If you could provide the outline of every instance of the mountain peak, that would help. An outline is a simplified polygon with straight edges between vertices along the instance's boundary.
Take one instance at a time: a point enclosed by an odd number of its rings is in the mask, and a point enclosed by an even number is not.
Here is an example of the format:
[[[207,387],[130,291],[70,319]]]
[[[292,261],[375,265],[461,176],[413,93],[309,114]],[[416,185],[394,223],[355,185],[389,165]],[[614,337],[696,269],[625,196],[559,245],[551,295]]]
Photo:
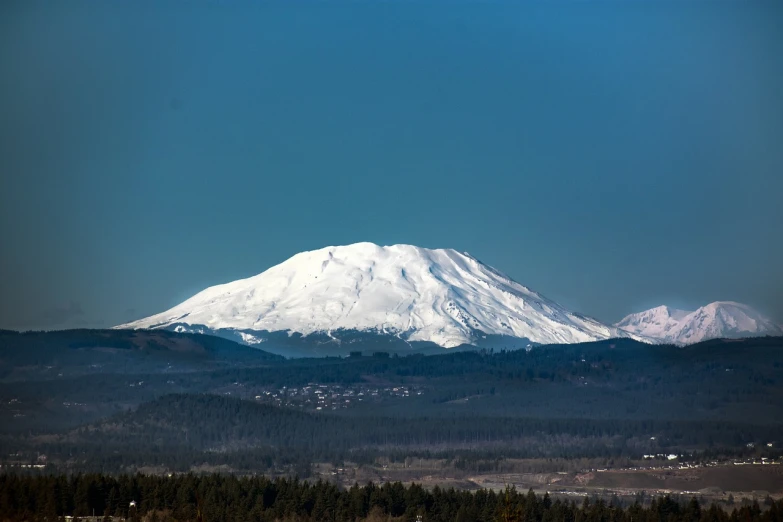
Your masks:
[[[662,305],[651,309],[646,312],[654,315],[658,315],[677,318],[688,314],[690,311],[683,310],[670,307],[666,305]]]
[[[628,332],[675,344],[689,344],[715,338],[725,338],[748,337],[766,335],[783,335],[783,329],[748,305],[731,301],[716,301],[691,312],[661,306],[625,317],[615,325]]]
[[[569,311],[465,253],[450,249],[430,249],[409,245],[381,246],[366,242],[302,252],[255,276],[208,288],[168,311],[119,327],[126,328],[166,328],[181,323],[214,330],[224,329],[297,332],[304,335],[344,330],[383,332],[411,341],[430,341],[445,347],[475,343],[480,336],[491,335],[523,338],[542,344],[584,342],[630,334]]]
[[[716,310],[721,309],[734,308],[743,310],[754,311],[750,306],[745,304],[732,301],[716,301],[706,305],[702,308],[706,310]]]

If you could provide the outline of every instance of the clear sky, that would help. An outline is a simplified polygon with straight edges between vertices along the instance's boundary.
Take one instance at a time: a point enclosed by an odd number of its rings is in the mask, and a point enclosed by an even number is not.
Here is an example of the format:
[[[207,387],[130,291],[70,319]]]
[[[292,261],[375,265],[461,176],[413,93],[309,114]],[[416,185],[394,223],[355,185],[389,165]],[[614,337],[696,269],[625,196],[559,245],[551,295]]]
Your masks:
[[[254,275],[300,251],[362,241],[464,250],[565,306],[608,322],[661,303],[693,308],[718,299],[745,302],[783,320],[783,1],[466,2],[462,1],[247,2],[223,1],[72,2],[5,0],[0,11],[0,327],[20,329],[112,325],[165,310],[207,286]]]

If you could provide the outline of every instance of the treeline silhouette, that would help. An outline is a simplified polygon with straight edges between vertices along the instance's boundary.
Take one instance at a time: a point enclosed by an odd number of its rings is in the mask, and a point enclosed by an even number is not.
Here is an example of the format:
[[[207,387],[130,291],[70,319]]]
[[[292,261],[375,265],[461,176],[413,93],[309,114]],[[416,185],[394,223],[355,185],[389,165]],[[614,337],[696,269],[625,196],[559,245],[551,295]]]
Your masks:
[[[644,506],[637,501],[625,508],[618,502],[585,498],[578,503],[518,491],[513,488],[497,493],[490,490],[465,491],[435,487],[430,491],[417,484],[406,486],[396,483],[356,485],[346,490],[322,481],[312,483],[296,479],[210,475],[181,475],[170,477],[139,475],[113,477],[99,474],[30,476],[0,475],[0,518],[3,522],[56,520],[65,516],[85,517],[93,514],[141,521],[318,521],[413,521],[420,517],[423,522],[515,521],[538,522],[783,522],[783,500],[771,501],[764,509],[756,502],[735,509],[730,513],[715,505],[703,506],[694,498],[684,503],[670,497],[655,498]]]

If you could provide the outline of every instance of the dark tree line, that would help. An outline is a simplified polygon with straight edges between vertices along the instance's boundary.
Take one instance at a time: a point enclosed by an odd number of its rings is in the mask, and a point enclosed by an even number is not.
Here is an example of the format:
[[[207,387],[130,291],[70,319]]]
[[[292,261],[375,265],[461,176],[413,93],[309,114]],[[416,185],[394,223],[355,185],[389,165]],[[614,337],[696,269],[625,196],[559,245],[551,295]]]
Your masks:
[[[165,396],[103,422],[42,441],[0,437],[0,452],[29,454],[31,459],[43,452],[60,469],[113,473],[133,470],[142,466],[160,466],[173,471],[186,471],[196,464],[227,465],[236,470],[283,470],[307,478],[310,462],[338,462],[347,460],[367,465],[379,457],[436,455],[440,458],[471,460],[470,454],[485,460],[509,458],[640,458],[642,454],[678,446],[711,448],[716,455],[730,455],[733,448],[751,440],[780,440],[779,426],[751,426],[706,422],[518,418],[469,416],[404,418],[354,416],[345,417],[301,411],[216,395],[175,394]],[[766,445],[760,445],[756,452],[767,450]]]
[[[696,499],[681,503],[671,497],[655,498],[647,506],[637,502],[625,508],[618,503],[586,498],[578,504],[509,488],[499,494],[487,489],[471,492],[436,487],[428,491],[416,483],[406,487],[400,483],[372,484],[343,489],[326,482],[311,483],[294,479],[275,479],[213,475],[182,475],[171,477],[139,475],[113,477],[97,474],[69,476],[28,476],[0,475],[0,522],[57,520],[61,516],[88,516],[94,512],[105,517],[127,517],[131,520],[168,521],[343,521],[382,520],[413,521],[419,516],[426,522],[510,521],[541,522],[783,522],[783,499],[772,503],[764,510],[755,502],[728,513],[714,504],[708,507],[700,505]]]

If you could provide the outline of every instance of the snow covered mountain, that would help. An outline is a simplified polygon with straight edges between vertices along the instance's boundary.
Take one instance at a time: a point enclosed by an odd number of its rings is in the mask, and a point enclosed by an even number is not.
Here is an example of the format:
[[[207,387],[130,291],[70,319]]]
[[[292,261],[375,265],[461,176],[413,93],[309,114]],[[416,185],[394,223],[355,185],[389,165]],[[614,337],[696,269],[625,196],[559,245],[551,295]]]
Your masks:
[[[661,306],[639,313],[629,315],[615,325],[628,332],[670,343],[684,345],[715,338],[733,338],[772,335],[783,335],[783,328],[747,305],[726,300],[725,302],[714,302],[691,312]]]
[[[627,316],[614,326],[636,334],[667,342],[673,342],[672,332],[676,330],[680,325],[680,321],[692,312],[675,309],[665,306],[661,306],[638,313],[632,314]]]
[[[637,337],[632,334],[569,311],[466,254],[449,249],[427,249],[409,245],[380,246],[370,243],[356,243],[300,253],[256,276],[208,288],[168,311],[116,327],[121,328],[170,328],[188,324],[191,331],[233,329],[248,343],[254,342],[253,331],[300,333],[304,335],[354,330],[394,335],[407,341],[430,341],[444,347],[473,344],[486,335],[524,338],[534,343],[577,343],[617,337]]]

